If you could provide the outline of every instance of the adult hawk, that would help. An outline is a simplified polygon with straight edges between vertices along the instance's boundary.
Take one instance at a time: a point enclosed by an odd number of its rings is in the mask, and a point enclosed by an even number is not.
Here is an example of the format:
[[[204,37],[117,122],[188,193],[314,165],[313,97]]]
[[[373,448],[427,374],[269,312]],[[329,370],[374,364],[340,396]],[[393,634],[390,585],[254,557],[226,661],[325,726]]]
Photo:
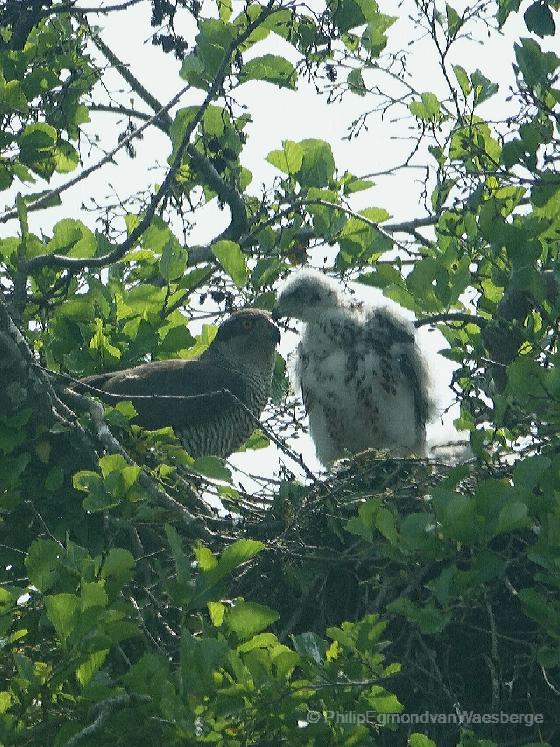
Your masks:
[[[319,460],[326,465],[345,455],[370,448],[384,449],[397,456],[426,454],[426,424],[434,414],[434,405],[429,393],[428,370],[417,344],[414,325],[391,309],[356,302],[344,295],[338,283],[318,271],[304,269],[293,274],[281,289],[272,317],[293,317],[305,323],[297,350],[294,371],[295,383],[301,390],[304,404],[309,417],[310,430]]]
[[[132,402],[138,414],[133,422],[149,429],[171,426],[187,451],[194,457],[210,454],[225,457],[234,452],[253,431],[269,396],[275,356],[275,348],[280,339],[279,330],[267,312],[255,309],[246,309],[234,313],[221,324],[213,341],[198,359],[149,362],[126,370],[85,377],[80,381],[94,388]],[[116,397],[105,398],[109,404],[115,404]],[[173,397],[193,397],[183,401]]]

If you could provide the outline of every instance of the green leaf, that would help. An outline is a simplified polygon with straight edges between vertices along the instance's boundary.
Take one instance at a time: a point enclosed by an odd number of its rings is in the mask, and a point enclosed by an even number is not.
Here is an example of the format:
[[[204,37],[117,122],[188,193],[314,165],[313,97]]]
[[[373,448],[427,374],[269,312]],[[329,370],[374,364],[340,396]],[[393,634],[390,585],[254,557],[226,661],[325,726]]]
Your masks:
[[[199,32],[196,38],[196,54],[204,66],[204,75],[210,81],[216,74],[228,52],[231,44],[236,35],[236,29],[232,25],[221,20],[213,19],[206,19],[199,22]]]
[[[84,610],[94,607],[106,608],[108,601],[103,582],[82,582],[81,589],[81,609]]]
[[[250,539],[244,539],[237,541],[224,550],[220,558],[218,565],[222,572],[225,568],[227,573],[253,557],[263,550],[265,546],[262,542]]]
[[[517,12],[520,6],[521,0],[498,0],[498,7],[497,16],[499,27],[500,29],[502,27],[509,16],[511,12]]]
[[[348,75],[347,80],[348,87],[351,92],[357,95],[361,96],[365,96],[368,92],[365,86],[361,69],[352,69]]]
[[[394,517],[391,511],[384,507],[380,507],[375,516],[375,526],[384,537],[392,544],[396,543],[398,537]]]
[[[446,4],[447,29],[448,35],[451,38],[455,37],[457,33],[460,29],[462,25],[462,22],[460,16],[454,8],[448,4]]]
[[[496,534],[509,532],[527,527],[529,524],[527,505],[521,501],[511,501],[505,504],[499,513]]]
[[[355,0],[330,0],[327,4],[334,23],[340,32],[345,32],[362,25],[369,20],[373,20],[378,12],[378,4],[373,0],[369,3]]]
[[[62,487],[64,480],[64,472],[60,466],[54,466],[49,472],[45,480],[45,487],[47,491],[53,492],[58,490]]]
[[[545,2],[540,1],[532,3],[524,14],[524,19],[528,30],[533,32],[538,36],[542,38],[545,36],[554,36],[556,31],[554,18],[551,9]]]
[[[190,467],[192,469],[209,478],[227,482],[231,482],[232,476],[231,472],[225,464],[224,460],[218,457],[209,455],[197,458]]]
[[[516,487],[520,487],[528,491],[532,490],[536,487],[543,476],[548,470],[553,462],[547,457],[538,455],[526,458],[518,462],[515,467],[513,473],[513,482]]]
[[[459,65],[454,65],[453,70],[457,80],[461,88],[463,94],[466,98],[469,94],[471,90],[471,83],[467,74],[464,68]]]
[[[441,121],[444,117],[440,104],[435,94],[429,92],[421,93],[421,97],[420,101],[416,101],[409,104],[409,109],[411,113],[419,119],[429,122],[436,122]]]
[[[304,151],[301,145],[292,141],[287,140],[282,142],[282,150],[276,150],[272,151],[267,155],[266,160],[280,170],[288,174],[296,174],[300,170],[303,159]]]
[[[219,16],[221,20],[226,22],[229,21],[233,11],[232,4],[232,0],[216,0]]]
[[[442,632],[448,624],[451,618],[451,614],[430,603],[423,606],[419,606],[407,598],[400,597],[387,605],[387,609],[392,612],[403,616],[412,622],[417,624],[422,632],[430,634],[437,634]]]
[[[491,165],[499,162],[500,154],[500,146],[497,140],[491,136],[490,127],[483,121],[474,115],[472,116],[470,125],[458,128],[452,135],[449,151],[449,155],[452,160],[460,160],[466,162],[468,168],[470,159],[475,159],[479,161],[487,156],[491,161]]]
[[[105,335],[103,321],[98,318],[95,321],[95,330],[90,340],[89,347],[91,351],[97,351],[98,356],[101,361],[109,360],[118,361],[121,356],[120,350],[115,346],[110,343],[109,338]]]
[[[237,541],[224,550],[217,564],[206,572],[206,578],[208,583],[213,585],[222,579],[241,564],[249,560],[264,549],[264,543],[254,540],[246,539]]]
[[[225,615],[226,608],[224,604],[220,602],[214,602],[210,601],[207,606],[208,606],[209,613],[212,624],[216,627],[220,627],[223,623]]]
[[[163,249],[159,264],[160,272],[162,276],[168,283],[182,277],[186,268],[188,259],[186,250],[181,246],[177,240],[173,238],[167,241]]]
[[[183,60],[180,72],[180,77],[187,81],[191,86],[205,90],[208,88],[209,84],[210,76],[207,74],[204,62],[199,57],[196,53],[189,53]]]
[[[20,152],[19,156],[21,161],[39,175],[49,179],[55,169],[54,154],[54,150],[57,140],[57,132],[55,128],[48,124],[44,123],[27,124],[18,138],[18,143]]]
[[[76,677],[81,686],[84,687],[88,684],[93,676],[102,666],[110,650],[111,649],[103,649],[94,652],[89,655],[86,661],[79,665],[76,670]]]
[[[62,139],[59,139],[54,150],[54,163],[55,171],[59,173],[68,173],[76,169],[80,159],[79,154],[72,144],[67,141]]]
[[[193,551],[199,567],[201,571],[207,572],[217,567],[218,561],[216,557],[209,548],[202,546],[196,546]]]
[[[25,560],[25,564],[28,574],[30,583],[42,592],[47,591],[54,583],[62,566],[62,558],[64,551],[62,547],[57,543],[51,540],[37,539],[32,542],[30,546]]]
[[[544,53],[536,41],[528,38],[520,39],[522,45],[516,44],[514,46],[516,60],[520,70],[527,84],[532,88],[539,84],[546,87],[550,86],[550,78],[555,72],[560,62],[560,60],[554,52],[548,52]]]
[[[248,272],[246,258],[240,247],[236,242],[228,240],[220,240],[211,245],[212,252],[226,273],[230,276],[237,288],[241,289],[246,285],[248,277]]]
[[[113,596],[117,593],[132,579],[135,566],[135,560],[131,553],[127,550],[120,548],[112,548],[109,551],[101,570],[101,578],[105,579],[108,592]]]
[[[12,170],[7,168],[4,163],[0,163],[0,191],[4,190],[10,187],[13,181],[14,176],[13,175]]]
[[[385,221],[392,217],[391,215],[385,208],[371,207],[370,208],[366,208],[359,211],[359,214],[363,216],[367,219],[377,224]]]
[[[347,195],[368,189],[375,185],[374,181],[361,179],[353,175],[346,172],[342,179],[344,194]]]
[[[307,632],[293,636],[294,649],[300,656],[309,658],[317,664],[321,664],[325,659],[327,651],[328,645],[326,641],[315,633],[311,632]]]
[[[190,632],[185,630],[182,636],[180,648],[181,686],[184,698],[193,698],[196,694],[200,697],[213,690],[215,686],[214,679],[214,673],[220,666],[229,650],[227,642],[208,636],[201,638],[193,636]]]
[[[560,631],[558,603],[553,603],[534,588],[525,588],[519,590],[518,595],[521,602],[527,615],[552,634],[556,639],[560,638]]]
[[[103,456],[99,460],[99,464],[103,477],[105,478],[112,473],[116,471],[121,471],[128,463],[121,454],[112,454]]]
[[[229,122],[229,115],[222,107],[214,106],[209,106],[205,112],[202,121],[205,134],[211,137],[219,138],[223,136],[226,130],[226,122]]]
[[[251,80],[261,80],[275,84],[280,88],[287,88],[295,90],[297,79],[297,73],[294,67],[289,61],[282,57],[269,54],[253,59],[244,64],[239,74],[239,79],[241,83]]]
[[[497,92],[499,88],[498,84],[493,82],[488,79],[477,69],[471,76],[471,81],[474,94],[474,105],[476,106],[489,98]]]
[[[6,81],[0,69],[0,114],[10,114],[13,112],[18,112],[26,115],[28,112],[28,104],[27,99],[21,87],[21,83],[17,80]]]
[[[356,535],[361,537],[368,542],[372,542],[372,532],[373,528],[376,524],[376,518],[381,508],[380,503],[380,499],[376,497],[368,500],[360,505],[358,509],[358,516],[351,517],[345,526],[346,530]],[[386,519],[381,519],[381,527]]]
[[[316,139],[306,139],[299,143],[303,150],[303,155],[302,164],[297,173],[297,179],[302,186],[309,187],[315,186],[320,187],[328,185],[334,174],[335,167],[335,163],[330,144],[322,140]]]
[[[92,490],[84,500],[83,498],[82,505],[85,511],[92,513],[106,511],[118,505],[120,501],[119,497],[106,491],[102,488]]]
[[[427,736],[423,734],[419,733],[412,733],[408,738],[408,743],[409,747],[437,747],[437,744]]]
[[[400,525],[400,534],[402,543],[405,548],[416,549],[427,549],[433,545],[436,522],[434,517],[425,513],[418,512],[409,514],[404,518]]]
[[[168,542],[172,551],[176,569],[178,582],[184,584],[189,582],[191,578],[191,573],[190,564],[184,551],[181,539],[177,531],[173,526],[166,524],[164,527]]]
[[[21,236],[24,241],[28,239],[29,235],[28,215],[27,211],[27,207],[25,201],[19,192],[16,197],[16,202],[18,218],[19,223],[20,227]]]
[[[95,255],[97,248],[97,241],[95,236],[91,230],[80,221],[75,219],[64,219],[55,224],[52,237],[47,246],[48,253],[54,253],[72,257],[89,258]]]
[[[74,474],[73,479],[73,485],[75,489],[85,492],[89,492],[99,486],[102,486],[102,478],[95,472],[83,470]]]
[[[362,33],[361,42],[364,47],[370,54],[374,58],[378,57],[385,48],[388,40],[385,31],[395,22],[396,17],[385,15],[377,12],[372,22],[368,24],[366,30]]]
[[[80,605],[78,597],[73,594],[65,593],[45,597],[45,605],[47,616],[54,628],[60,640],[65,643],[67,639],[74,630],[78,620],[78,614]]]
[[[227,612],[225,620],[227,627],[235,633],[240,638],[246,640],[268,627],[279,619],[279,614],[274,610],[264,605],[250,602],[239,602]]]
[[[0,691],[0,714],[6,713],[9,709],[12,703],[12,696],[11,692],[7,691]]]

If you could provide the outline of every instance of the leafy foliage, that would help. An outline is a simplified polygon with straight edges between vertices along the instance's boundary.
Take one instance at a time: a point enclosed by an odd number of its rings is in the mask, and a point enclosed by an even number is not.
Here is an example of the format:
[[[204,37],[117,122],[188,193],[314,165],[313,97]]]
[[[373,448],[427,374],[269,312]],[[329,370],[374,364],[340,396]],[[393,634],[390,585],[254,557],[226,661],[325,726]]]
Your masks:
[[[407,75],[408,53],[392,35],[395,19],[372,0],[329,0],[317,10],[282,2],[152,2],[153,44],[181,60],[179,77],[201,95],[187,106],[161,103],[105,43],[94,12],[67,3],[8,0],[0,12],[0,189],[5,197],[0,244],[0,539],[1,743],[6,744],[340,744],[485,745],[509,743],[554,744],[558,741],[560,408],[558,369],[560,190],[558,167],[560,58],[552,48],[558,3],[507,0],[460,9],[431,1],[410,4],[414,24],[431,40],[441,77],[420,88]],[[64,388],[67,379],[132,366],[146,360],[196,357],[209,346],[218,328],[205,320],[205,304],[221,314],[248,303],[271,310],[277,282],[289,269],[327,254],[335,274],[377,288],[427,323],[438,324],[450,347],[441,353],[457,364],[453,385],[475,460],[465,466],[361,454],[320,479],[284,468],[249,492],[234,467],[211,455],[195,460],[179,446],[170,428],[146,433],[130,423],[136,412],[129,401],[106,407]],[[280,142],[265,158],[275,170],[272,185],[259,192],[242,160],[252,116],[236,102],[237,89],[297,91],[308,80],[332,100],[356,95],[368,111],[350,126],[349,137],[357,137],[376,113],[394,112],[411,126],[404,166],[424,164],[424,213],[395,224],[386,206],[364,200],[376,177],[346,171],[331,143],[315,137]],[[85,211],[39,229],[42,210],[61,205],[61,195],[123,150],[131,157],[146,127],[156,127],[168,138],[167,167],[157,186],[96,210],[94,224]],[[516,88],[507,93],[454,45],[521,13],[528,33],[510,50]],[[255,451],[275,441],[288,456],[302,420],[288,391],[285,360],[277,356],[268,417],[242,448]],[[114,149],[86,169],[88,124],[100,110],[129,121]],[[231,220],[203,246],[191,240],[201,210],[219,204]],[[403,716],[421,714],[525,714],[525,721],[453,720],[412,723]],[[130,90],[106,100],[108,66],[118,70]],[[496,100],[516,109],[501,120],[487,115]],[[134,12],[134,2],[105,8],[105,14]],[[215,510],[209,496],[236,516]],[[184,39],[175,28],[194,30]]]

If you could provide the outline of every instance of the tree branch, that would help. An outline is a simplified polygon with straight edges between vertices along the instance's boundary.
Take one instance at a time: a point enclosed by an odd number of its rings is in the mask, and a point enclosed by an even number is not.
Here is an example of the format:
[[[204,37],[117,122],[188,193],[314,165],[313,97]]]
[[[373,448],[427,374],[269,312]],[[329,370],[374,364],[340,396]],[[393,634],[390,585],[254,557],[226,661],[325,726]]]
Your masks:
[[[247,25],[246,29],[231,42],[226,52],[204,100],[186,129],[171,166],[165,178],[150,202],[144,216],[126,240],[122,242],[110,252],[102,256],[91,258],[74,258],[56,254],[40,255],[29,260],[21,266],[20,273],[27,275],[36,270],[44,267],[59,268],[66,268],[76,272],[85,268],[101,268],[118,261],[136,242],[150,225],[158,206],[171,187],[176,174],[180,167],[184,155],[189,145],[190,137],[200,122],[206,110],[222,86],[233,54],[272,11],[274,0],[270,1],[256,19]],[[161,110],[154,116],[154,120],[166,112]],[[147,127],[147,122],[142,127]]]
[[[155,503],[179,514],[190,535],[209,539],[212,535],[201,519],[195,516],[182,504],[157,485],[142,468],[138,476],[138,483]],[[105,422],[103,405],[95,399],[77,393],[69,389],[65,396],[72,400],[82,409],[88,411],[98,440],[109,453],[116,453],[121,455],[130,466],[138,466],[121,444],[113,435]]]
[[[59,14],[67,12],[72,15],[101,14],[106,14],[117,11],[121,11],[138,4],[143,0],[125,0],[123,3],[104,6],[80,8],[73,3],[64,4],[50,9],[50,14]]]
[[[464,324],[473,324],[481,328],[487,325],[492,320],[476,315],[457,312],[451,312],[447,313],[435,314],[416,320],[414,323],[415,327],[419,327],[432,324],[454,322],[458,322]]]
[[[230,226],[218,238],[230,238],[235,240],[240,237],[247,227],[247,216],[245,204],[237,190],[228,184],[224,180],[207,157],[192,144],[187,147],[187,153],[195,169],[204,176],[208,184],[218,195],[221,200],[229,205],[231,214]],[[161,104],[141,83],[134,75],[126,64],[121,61],[99,36],[95,35],[93,39],[96,45],[138,96],[154,111],[161,111]],[[170,135],[172,120],[166,111],[165,116],[160,117],[160,122],[157,126],[163,131]],[[127,113],[131,116],[135,116],[134,111],[129,109]],[[147,116],[142,114],[141,118]]]
[[[74,747],[85,739],[89,738],[101,730],[107,720],[117,709],[121,709],[130,706],[148,703],[152,700],[150,696],[133,693],[121,693],[117,695],[100,702],[95,705],[95,710],[99,711],[94,721],[82,729],[65,742],[65,747]]]
[[[125,137],[110,151],[101,159],[91,166],[87,168],[78,175],[56,188],[47,193],[27,206],[27,212],[36,211],[48,205],[52,198],[58,196],[85,179],[91,174],[113,159],[117,152],[126,146],[130,142],[138,137],[151,125],[155,123],[167,110],[175,105],[181,97],[189,88],[188,84],[180,90],[174,97],[153,116],[149,116],[143,124]],[[16,209],[4,213],[0,217],[0,223],[19,217]],[[57,255],[42,255],[41,256],[52,257]],[[39,259],[37,256],[30,264]],[[34,269],[35,265],[31,268]]]

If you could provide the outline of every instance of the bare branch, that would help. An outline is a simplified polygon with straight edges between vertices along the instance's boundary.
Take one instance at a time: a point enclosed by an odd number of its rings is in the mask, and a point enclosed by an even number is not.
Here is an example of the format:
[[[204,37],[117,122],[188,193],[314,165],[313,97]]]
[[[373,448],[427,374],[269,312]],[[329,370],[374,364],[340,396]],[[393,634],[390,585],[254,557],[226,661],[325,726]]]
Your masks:
[[[464,324],[473,324],[481,328],[487,325],[492,320],[472,314],[456,312],[450,312],[448,313],[434,314],[415,321],[414,323],[417,328],[422,326],[440,323],[457,322]]]
[[[106,14],[117,11],[121,11],[138,4],[143,0],[125,0],[123,3],[104,6],[90,7],[81,8],[76,6],[74,2],[60,5],[49,9],[49,14],[55,14],[68,13],[72,15],[101,14]]]

